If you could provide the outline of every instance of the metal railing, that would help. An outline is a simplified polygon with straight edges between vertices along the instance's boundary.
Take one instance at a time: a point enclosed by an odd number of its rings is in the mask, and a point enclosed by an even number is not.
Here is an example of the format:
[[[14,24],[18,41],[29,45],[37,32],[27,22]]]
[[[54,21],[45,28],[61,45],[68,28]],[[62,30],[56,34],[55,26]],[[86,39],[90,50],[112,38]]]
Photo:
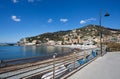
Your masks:
[[[37,78],[45,79],[49,77],[49,78],[56,79],[56,78],[58,79],[64,75],[69,73],[75,69],[76,69],[81,66],[85,64],[86,63],[88,63],[91,59],[95,58],[95,57],[100,55],[100,50],[91,50],[93,51],[88,50],[86,53],[76,52],[74,52],[71,54],[60,57],[57,55],[51,56],[51,59],[42,61],[40,62],[33,63],[29,63],[29,65],[27,64],[21,66],[21,65],[19,66],[18,64],[18,68],[17,66],[15,70],[14,68],[8,71],[0,72],[0,74],[4,75],[5,74],[8,72],[14,72],[14,71],[17,73],[13,74],[3,77],[6,78],[11,78],[15,76],[17,76],[22,79],[39,79]],[[27,73],[29,72],[33,72],[32,73],[28,75],[24,75]],[[19,75],[23,75],[24,76],[19,77]],[[16,71],[20,71],[21,72],[16,72]],[[103,54],[105,54],[104,52]],[[0,77],[1,79],[1,75]],[[88,52],[90,53],[87,53]]]
[[[74,54],[72,55],[69,57],[68,57],[62,61],[58,62],[60,63],[62,63],[58,65],[57,62],[59,60],[55,59],[55,56],[53,56],[53,65],[51,69],[51,71],[43,73],[42,74],[40,77],[40,75],[41,73],[37,74],[38,76],[39,78],[44,79],[58,79],[64,75],[69,73],[75,69],[83,65],[92,59],[101,54],[97,53],[99,54],[96,53],[101,51],[99,51],[95,52],[97,51],[93,51],[89,54],[79,55],[80,54],[76,52],[72,53]],[[29,79],[33,78],[34,79],[36,75],[36,74],[35,74],[31,76],[27,76],[22,79],[28,79],[31,78]],[[63,70],[59,71],[61,69],[59,67],[61,66],[61,64],[64,69],[64,72]],[[71,68],[68,68],[68,66],[70,66],[71,64]],[[81,63],[79,62],[77,61],[81,61]],[[45,69],[44,71],[46,71]]]

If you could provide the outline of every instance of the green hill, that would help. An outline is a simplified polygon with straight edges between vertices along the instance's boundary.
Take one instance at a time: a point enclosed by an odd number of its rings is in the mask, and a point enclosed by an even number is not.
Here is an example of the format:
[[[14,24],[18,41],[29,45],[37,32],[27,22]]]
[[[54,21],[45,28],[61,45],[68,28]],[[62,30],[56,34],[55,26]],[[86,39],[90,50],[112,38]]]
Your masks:
[[[77,39],[82,39],[87,37],[91,38],[95,38],[93,39],[98,38],[99,38],[100,34],[100,30],[102,33],[103,38],[107,36],[108,37],[111,39],[109,40],[110,42],[112,38],[114,41],[115,39],[120,40],[120,39],[118,39],[119,34],[120,36],[120,29],[118,30],[119,29],[114,29],[103,27],[104,26],[101,27],[97,25],[95,25],[89,24],[89,25],[81,27],[82,28],[78,28],[73,30],[61,31],[50,33],[46,33],[39,35],[31,37],[28,37],[26,38],[27,42],[33,42],[34,40],[39,41],[41,41],[41,43],[45,43],[49,41],[49,40],[58,41],[63,41],[61,42],[69,41],[69,42],[74,39],[74,40]]]

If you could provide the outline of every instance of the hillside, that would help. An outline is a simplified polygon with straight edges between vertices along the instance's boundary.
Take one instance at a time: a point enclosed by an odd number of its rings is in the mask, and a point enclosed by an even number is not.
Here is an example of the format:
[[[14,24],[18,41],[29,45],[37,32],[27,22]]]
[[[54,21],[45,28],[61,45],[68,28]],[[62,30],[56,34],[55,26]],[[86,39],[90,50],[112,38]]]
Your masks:
[[[90,41],[92,40],[96,42],[100,42],[97,40],[99,40],[100,30],[102,33],[103,38],[106,38],[107,41],[116,41],[120,40],[118,36],[120,36],[120,30],[108,28],[103,27],[103,26],[101,27],[97,25],[95,25],[89,24],[91,25],[84,26],[80,28],[75,29],[73,30],[61,31],[50,33],[46,33],[39,35],[31,37],[26,38],[26,40],[24,41],[31,42],[37,42],[39,41],[41,43],[46,43],[52,40],[52,41],[59,42],[57,41],[62,41],[62,44],[71,43],[81,43],[86,40]],[[24,39],[20,40],[23,41],[23,40]],[[110,39],[107,39],[108,38]]]

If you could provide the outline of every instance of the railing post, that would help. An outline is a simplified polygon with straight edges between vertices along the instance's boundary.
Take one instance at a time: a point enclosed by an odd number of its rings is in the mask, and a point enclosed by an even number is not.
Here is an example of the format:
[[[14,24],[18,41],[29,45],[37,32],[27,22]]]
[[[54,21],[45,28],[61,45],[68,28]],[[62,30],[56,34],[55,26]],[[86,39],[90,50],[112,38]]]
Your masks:
[[[74,52],[74,68],[75,70],[75,66],[76,56],[75,57],[76,52]]]
[[[55,79],[55,55],[53,55],[53,79]]]

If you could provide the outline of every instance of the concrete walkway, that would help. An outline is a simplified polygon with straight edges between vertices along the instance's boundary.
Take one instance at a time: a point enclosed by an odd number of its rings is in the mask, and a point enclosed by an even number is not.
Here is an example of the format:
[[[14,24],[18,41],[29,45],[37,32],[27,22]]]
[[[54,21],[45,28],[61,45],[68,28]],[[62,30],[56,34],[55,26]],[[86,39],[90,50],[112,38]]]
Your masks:
[[[120,52],[109,52],[102,57],[100,57],[85,67],[74,74],[71,76],[67,78],[70,79],[120,79]]]

